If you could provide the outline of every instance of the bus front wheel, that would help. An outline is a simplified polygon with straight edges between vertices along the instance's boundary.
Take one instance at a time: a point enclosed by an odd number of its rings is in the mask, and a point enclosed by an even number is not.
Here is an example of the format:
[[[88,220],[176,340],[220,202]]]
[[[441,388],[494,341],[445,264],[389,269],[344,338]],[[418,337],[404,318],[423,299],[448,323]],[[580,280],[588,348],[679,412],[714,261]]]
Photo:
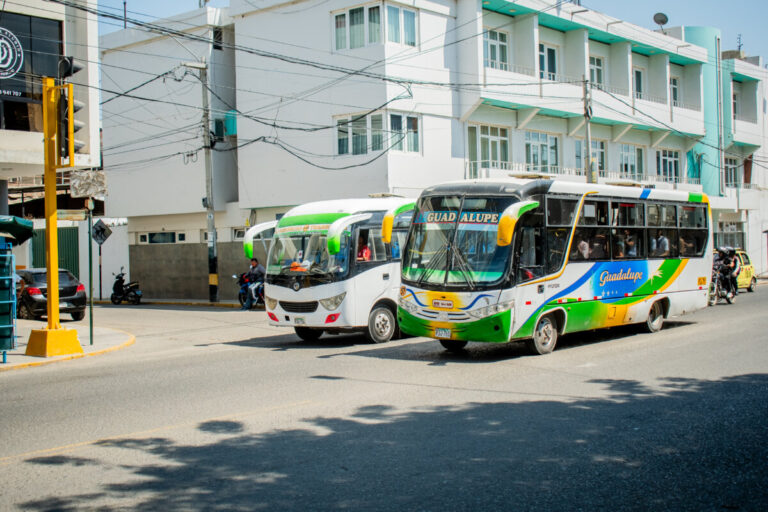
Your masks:
[[[294,327],[295,332],[299,338],[306,342],[316,341],[320,338],[323,333],[323,330],[304,327]]]
[[[378,305],[373,309],[369,315],[366,337],[371,341],[375,343],[382,343],[390,341],[393,337],[397,328],[395,317],[391,309],[383,305]]]
[[[649,333],[653,333],[657,332],[662,329],[664,318],[663,310],[661,302],[655,302],[651,307],[648,318],[646,322],[646,329]]]
[[[532,337],[527,343],[529,348],[532,353],[540,355],[544,355],[552,352],[555,348],[558,336],[558,331],[555,319],[551,316],[544,316],[538,321]]]

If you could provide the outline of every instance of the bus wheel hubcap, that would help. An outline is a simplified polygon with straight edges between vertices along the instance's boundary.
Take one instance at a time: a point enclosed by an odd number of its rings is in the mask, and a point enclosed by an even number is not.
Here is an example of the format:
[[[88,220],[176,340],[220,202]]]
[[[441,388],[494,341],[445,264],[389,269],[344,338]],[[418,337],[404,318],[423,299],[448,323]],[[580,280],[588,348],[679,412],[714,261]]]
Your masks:
[[[376,316],[374,324],[375,329],[378,335],[385,336],[389,333],[391,325],[389,319],[385,313],[381,313]]]

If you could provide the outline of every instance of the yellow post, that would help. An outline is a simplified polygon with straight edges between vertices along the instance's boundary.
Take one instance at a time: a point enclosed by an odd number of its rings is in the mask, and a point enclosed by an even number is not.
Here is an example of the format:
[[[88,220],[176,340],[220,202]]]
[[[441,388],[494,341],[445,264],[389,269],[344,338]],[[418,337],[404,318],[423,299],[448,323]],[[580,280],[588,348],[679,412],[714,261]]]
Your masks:
[[[44,357],[83,353],[75,330],[61,328],[59,314],[59,283],[57,221],[56,165],[59,161],[56,149],[56,141],[58,126],[56,109],[59,90],[55,85],[54,79],[45,77],[43,81],[43,117],[44,139],[44,181],[46,233],[47,303],[48,329],[32,330],[25,354]]]

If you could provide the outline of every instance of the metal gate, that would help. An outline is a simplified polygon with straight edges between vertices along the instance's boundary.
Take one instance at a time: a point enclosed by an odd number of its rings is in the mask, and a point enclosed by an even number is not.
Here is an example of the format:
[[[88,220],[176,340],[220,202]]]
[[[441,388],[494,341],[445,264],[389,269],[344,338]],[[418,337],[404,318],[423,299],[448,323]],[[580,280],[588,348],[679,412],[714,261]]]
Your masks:
[[[78,227],[58,227],[58,262],[59,268],[68,270],[79,279],[79,262]],[[46,267],[45,233],[45,229],[35,229],[32,241],[32,265],[36,268],[42,268]]]

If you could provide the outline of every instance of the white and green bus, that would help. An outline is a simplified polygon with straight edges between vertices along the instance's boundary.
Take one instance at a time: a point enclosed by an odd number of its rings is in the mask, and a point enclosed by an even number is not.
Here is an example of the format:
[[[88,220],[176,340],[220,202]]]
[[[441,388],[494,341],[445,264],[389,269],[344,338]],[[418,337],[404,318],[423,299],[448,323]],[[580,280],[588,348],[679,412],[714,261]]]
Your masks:
[[[665,319],[705,307],[712,266],[711,214],[706,194],[625,186],[595,185],[557,180],[478,181],[443,184],[426,189],[418,199],[403,256],[398,318],[401,329],[408,334],[438,339],[447,350],[462,350],[469,341],[494,342],[526,340],[534,353],[543,354],[552,352],[561,334],[643,322],[651,333],[660,330]]]
[[[262,230],[275,230],[266,263],[265,303],[270,325],[291,327],[302,340],[309,341],[316,340],[324,333],[363,332],[373,342],[387,342],[398,332],[396,317],[397,300],[400,282],[400,257],[415,202],[411,199],[386,197],[380,198],[348,199],[308,203],[291,209],[279,221],[256,226],[246,234],[246,251]],[[382,225],[386,228],[389,238],[382,238]]]

